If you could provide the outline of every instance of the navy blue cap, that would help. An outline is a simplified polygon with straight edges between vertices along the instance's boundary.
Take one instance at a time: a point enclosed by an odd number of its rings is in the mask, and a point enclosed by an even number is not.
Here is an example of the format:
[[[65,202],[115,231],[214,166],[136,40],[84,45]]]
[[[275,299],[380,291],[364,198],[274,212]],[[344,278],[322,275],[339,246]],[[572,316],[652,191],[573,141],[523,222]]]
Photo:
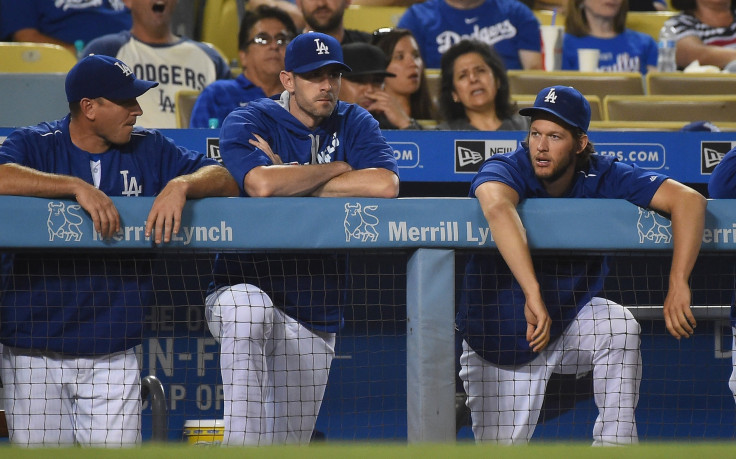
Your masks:
[[[92,99],[102,97],[111,100],[125,100],[139,97],[148,90],[158,85],[158,82],[137,79],[131,69],[123,62],[113,57],[100,55],[90,55],[83,58],[68,72],[65,82],[65,88],[68,102],[75,102],[85,98]]]
[[[337,64],[346,70],[351,72],[351,68],[344,63],[342,49],[338,41],[331,36],[322,33],[314,32],[307,32],[299,35],[290,42],[286,48],[285,61],[285,70],[298,74],[305,73],[333,64]]]
[[[566,86],[554,86],[543,89],[537,96],[533,107],[524,108],[518,111],[522,116],[532,116],[538,112],[545,112],[553,115],[559,118],[571,126],[579,128],[584,132],[588,130],[591,118],[591,111],[590,106],[587,100],[579,91],[572,87]]]

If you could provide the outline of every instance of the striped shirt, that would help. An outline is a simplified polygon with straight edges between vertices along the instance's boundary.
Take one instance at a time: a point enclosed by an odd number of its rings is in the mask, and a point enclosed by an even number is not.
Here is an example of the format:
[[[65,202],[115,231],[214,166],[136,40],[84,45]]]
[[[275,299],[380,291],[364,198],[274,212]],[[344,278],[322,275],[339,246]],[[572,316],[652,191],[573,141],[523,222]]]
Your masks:
[[[727,27],[713,27],[703,23],[691,13],[682,13],[668,20],[666,24],[674,26],[677,32],[677,40],[681,39],[687,36],[696,36],[706,45],[716,46],[736,49],[736,20]],[[733,15],[736,17],[736,10]]]

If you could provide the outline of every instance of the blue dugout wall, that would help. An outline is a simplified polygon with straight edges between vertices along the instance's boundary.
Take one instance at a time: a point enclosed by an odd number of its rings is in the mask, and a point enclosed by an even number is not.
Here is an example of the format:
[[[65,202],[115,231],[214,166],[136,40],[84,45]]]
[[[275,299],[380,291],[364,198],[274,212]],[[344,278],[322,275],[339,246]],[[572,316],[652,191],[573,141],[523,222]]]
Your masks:
[[[177,285],[163,285],[159,305],[152,311],[149,334],[141,351],[143,374],[156,374],[164,383],[170,412],[169,439],[180,439],[184,420],[222,417],[222,396],[219,384],[217,344],[207,330],[202,315],[201,298],[207,285],[209,264],[193,255],[224,250],[332,250],[378,254],[377,270],[388,264],[397,272],[395,289],[376,300],[390,306],[394,318],[380,322],[399,329],[378,340],[346,330],[337,338],[356,353],[335,360],[318,428],[330,439],[343,439],[346,428],[352,439],[449,439],[455,437],[453,311],[455,280],[462,271],[463,255],[476,250],[493,250],[493,240],[474,199],[208,199],[187,203],[181,235],[164,248],[142,238],[142,230],[152,199],[114,199],[123,219],[124,231],[110,242],[95,238],[89,218],[71,201],[0,196],[0,246],[8,250],[49,250],[80,249],[160,252],[166,271],[176,273]],[[611,271],[624,270],[634,281],[617,300],[631,307],[643,325],[642,344],[645,366],[641,400],[637,414],[641,439],[733,438],[736,419],[727,381],[730,370],[730,329],[727,321],[732,285],[704,285],[693,300],[700,324],[693,339],[677,341],[667,336],[661,319],[661,296],[641,298],[635,293],[653,286],[636,284],[653,270],[666,273],[671,245],[667,220],[624,202],[588,200],[530,200],[519,208],[534,251],[561,250],[626,253]],[[427,183],[432,196],[465,195],[468,183],[483,160],[492,154],[513,150],[525,133],[435,132],[385,131],[386,138],[394,148],[404,189]],[[736,133],[648,132],[593,132],[589,134],[599,152],[658,171],[703,190],[714,165],[736,144]],[[699,283],[733,270],[733,252],[736,245],[736,202],[710,201],[708,210]],[[590,400],[579,403],[577,409],[538,427],[535,438],[589,438],[596,409]],[[180,145],[220,157],[216,130],[170,130],[164,132]],[[373,366],[369,356],[381,353],[386,382],[365,387]],[[144,438],[150,438],[150,410],[144,420]],[[344,414],[345,400],[351,400],[350,414]],[[338,430],[330,416],[340,416]],[[0,138],[12,130],[0,128]],[[178,362],[190,362],[183,371]],[[469,438],[467,428],[459,437]],[[49,229],[64,226],[60,233]]]

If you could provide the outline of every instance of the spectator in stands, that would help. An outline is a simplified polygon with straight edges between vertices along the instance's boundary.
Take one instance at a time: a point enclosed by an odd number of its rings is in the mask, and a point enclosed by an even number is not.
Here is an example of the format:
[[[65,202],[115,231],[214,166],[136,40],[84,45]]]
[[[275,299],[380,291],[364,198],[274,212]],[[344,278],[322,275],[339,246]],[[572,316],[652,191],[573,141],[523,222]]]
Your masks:
[[[436,119],[436,109],[424,71],[425,66],[419,50],[417,42],[410,31],[406,29],[394,29],[382,28],[373,33],[373,44],[381,48],[390,61],[386,69],[397,76],[386,80],[384,88],[389,97],[381,101],[382,114],[379,118],[379,122],[384,129],[421,129],[421,125],[415,119],[423,119],[432,120]],[[395,101],[401,104],[401,112],[388,109],[389,104],[395,105]]]
[[[297,5],[301,11],[307,25],[303,32],[312,31],[324,33],[330,35],[337,40],[343,45],[355,42],[370,42],[371,38],[369,33],[362,31],[344,28],[343,19],[345,10],[350,4],[350,0],[296,0]]]
[[[509,83],[505,68],[501,59],[492,49],[483,43],[475,40],[463,40],[446,51],[442,56],[440,105],[443,121],[437,129],[450,130],[527,130],[529,126],[528,119],[518,114],[516,104],[511,100]]]
[[[218,255],[215,265],[215,279],[206,298],[206,315],[210,331],[219,342],[224,397],[225,445],[266,445],[276,443],[309,443],[323,397],[334,352],[335,336],[343,321],[341,284],[345,274],[345,260],[337,255],[245,254]],[[309,32],[297,36],[287,47],[282,82],[286,89],[279,100],[259,99],[227,116],[221,131],[220,145],[223,162],[233,175],[245,196],[347,196],[392,198],[398,195],[398,167],[391,148],[382,135],[375,119],[360,106],[338,101],[342,70],[350,70],[343,62],[340,44],[331,35]]]
[[[600,49],[598,70],[606,72],[639,72],[643,74],[656,69],[658,49],[657,44],[650,35],[625,28],[629,0],[569,0],[568,13],[566,17],[562,65],[562,70],[579,70],[578,49],[585,48]]]
[[[217,119],[217,127],[221,126],[224,119],[235,108],[244,106],[252,100],[279,94],[284,90],[279,76],[284,64],[284,54],[287,45],[297,32],[291,17],[281,9],[263,5],[253,10],[247,10],[242,18],[238,37],[240,62],[243,71],[236,79],[215,81],[204,89],[197,99],[192,111],[190,124],[192,128],[210,128],[210,119]]]
[[[717,0],[713,1],[693,0],[672,0],[672,7],[683,12],[668,20],[666,24],[674,26],[677,32],[676,59],[678,67],[684,68],[697,59],[701,65],[712,65],[725,69],[731,63],[736,60],[736,7],[731,0]]]
[[[538,95],[533,106],[519,112],[532,118],[527,140],[513,153],[492,155],[471,182],[471,196],[477,197],[500,253],[474,254],[467,265],[456,324],[464,340],[460,376],[466,389],[476,442],[527,443],[534,433],[548,380],[553,372],[582,374],[593,370],[594,397],[599,413],[593,431],[595,445],[629,444],[638,442],[635,415],[641,376],[640,327],[628,309],[599,296],[607,270],[605,256],[567,257],[536,255],[532,258],[517,206],[527,198],[600,198],[625,199],[636,205],[666,214],[671,217],[674,246],[667,295],[664,302],[664,316],[667,329],[677,339],[690,337],[696,324],[690,305],[689,277],[699,251],[703,234],[706,201],[699,193],[661,174],[616,161],[613,157],[597,155],[587,135],[591,114],[586,97],[567,85],[544,88]]]
[[[428,68],[439,68],[441,55],[453,45],[464,39],[477,39],[493,47],[503,59],[507,69],[542,69],[540,29],[538,21],[530,9],[519,0],[428,0],[409,7],[398,23],[399,27],[411,30],[418,43],[421,54]]]
[[[76,55],[78,51],[74,43],[78,41],[83,45],[100,36],[129,29],[131,25],[131,17],[122,0],[101,0],[96,2],[73,0],[0,0],[0,39],[21,42],[49,43],[64,46]]]
[[[736,148],[728,152],[714,169],[711,175],[708,185],[708,191],[710,198],[717,199],[736,199]],[[733,335],[731,356],[732,360],[732,370],[729,381],[729,387],[736,401],[736,293],[735,291],[732,301],[730,312],[730,321]]]
[[[160,83],[157,88],[141,97],[139,101],[143,110],[143,114],[138,121],[141,126],[156,128],[176,128],[175,97],[179,90],[202,90],[208,85],[218,79],[227,79],[231,77],[231,72],[228,64],[218,51],[202,43],[186,38],[177,36],[171,31],[172,15],[179,0],[124,0],[127,7],[132,11],[133,25],[131,30],[104,36],[94,40],[85,47],[83,54],[101,54],[115,57],[129,64],[138,76]]]
[[[392,73],[386,71],[387,59],[382,50],[376,46],[367,43],[357,42],[342,46],[344,62],[352,71],[343,73],[339,95],[339,99],[345,102],[357,104],[369,111],[375,100],[374,93],[383,92],[385,78],[397,76]]]
[[[146,256],[104,252],[75,252],[16,253],[3,273],[3,295],[0,308],[1,376],[4,386],[4,405],[12,444],[27,446],[131,446],[141,442],[141,380],[135,347],[141,344],[145,310],[153,303],[151,260]],[[123,227],[112,196],[156,196],[146,222],[125,222],[129,225],[144,224],[144,236],[165,244],[179,231],[183,207],[188,198],[237,195],[237,186],[227,170],[201,154],[178,147],[156,131],[133,127],[141,109],[136,98],[156,86],[155,82],[138,79],[125,63],[109,56],[89,56],[79,61],[66,76],[66,93],[71,112],[66,118],[13,131],[0,147],[0,194],[49,198],[49,231],[52,237],[94,239],[83,224],[84,217],[92,221],[97,239],[126,238],[132,226]],[[77,200],[73,206],[57,199]]]

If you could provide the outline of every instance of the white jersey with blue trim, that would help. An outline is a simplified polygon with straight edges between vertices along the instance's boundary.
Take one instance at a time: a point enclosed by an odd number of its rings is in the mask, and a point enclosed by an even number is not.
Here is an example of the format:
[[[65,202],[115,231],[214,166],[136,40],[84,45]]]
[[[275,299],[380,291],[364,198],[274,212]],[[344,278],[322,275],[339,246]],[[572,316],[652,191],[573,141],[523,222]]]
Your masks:
[[[117,34],[107,35],[92,41],[83,51],[84,55],[92,53],[112,56],[126,63],[133,71],[137,78],[158,82],[159,85],[138,98],[143,114],[138,120],[138,125],[151,128],[176,128],[175,97],[179,90],[192,90],[201,91],[209,84],[219,79],[227,79],[232,76],[227,63],[217,51],[200,42],[184,38],[172,44],[161,45],[147,44],[135,38],[128,30]]]
[[[57,352],[69,355],[100,355],[129,349],[141,342],[145,308],[152,303],[151,255],[147,254],[83,253],[74,251],[54,253],[16,252],[12,264],[4,263],[3,267],[13,272],[3,272],[3,295],[0,308],[0,343],[14,347]],[[18,164],[44,172],[78,177],[90,184],[95,183],[92,167],[99,167],[99,189],[109,196],[156,196],[172,178],[218,163],[201,154],[175,145],[172,141],[156,131],[135,128],[128,143],[101,154],[91,154],[76,147],[70,139],[68,116],[61,120],[19,129],[11,133],[0,148],[0,164]]]
[[[538,354],[532,352],[526,339],[527,324],[524,314],[525,297],[519,285],[500,255],[496,254],[472,255],[467,265],[456,323],[466,342],[487,361],[500,365],[520,365],[533,360]],[[547,256],[539,255],[532,258],[544,301],[552,320],[551,340],[558,338],[586,303],[600,292],[608,269],[605,256]],[[659,187],[669,177],[628,164],[620,163],[615,158],[593,154],[585,170],[579,171],[564,198],[597,198],[624,199],[640,207],[647,207]],[[528,198],[551,198],[535,175],[527,146],[521,146],[514,153],[494,155],[486,161],[472,181],[470,194],[473,198],[478,185],[490,181],[496,181],[508,185],[517,192],[521,201]]]

